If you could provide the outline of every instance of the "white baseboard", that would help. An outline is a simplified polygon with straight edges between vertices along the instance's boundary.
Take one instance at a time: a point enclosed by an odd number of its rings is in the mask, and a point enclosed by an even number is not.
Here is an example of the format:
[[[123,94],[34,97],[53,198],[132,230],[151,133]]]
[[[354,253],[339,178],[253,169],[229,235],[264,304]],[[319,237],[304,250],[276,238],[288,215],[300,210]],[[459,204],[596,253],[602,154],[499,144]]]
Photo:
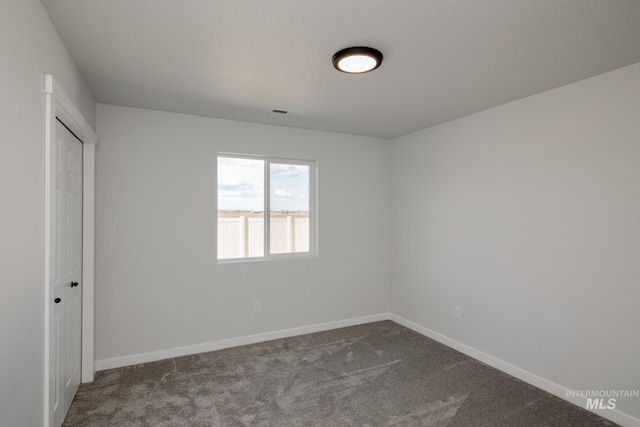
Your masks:
[[[96,366],[98,371],[156,361],[171,358],[207,352],[284,338],[352,326],[390,319],[388,313],[381,313],[379,314],[312,325],[240,337],[193,345],[139,354],[108,359],[98,360]]]
[[[567,401],[586,409],[587,399],[579,396],[568,396],[569,389],[545,379],[469,346],[454,340],[446,336],[401,317],[390,312],[388,319],[441,343],[484,363]],[[640,420],[634,417],[614,409],[598,410],[589,410],[589,411],[618,424],[625,427],[640,427]]]

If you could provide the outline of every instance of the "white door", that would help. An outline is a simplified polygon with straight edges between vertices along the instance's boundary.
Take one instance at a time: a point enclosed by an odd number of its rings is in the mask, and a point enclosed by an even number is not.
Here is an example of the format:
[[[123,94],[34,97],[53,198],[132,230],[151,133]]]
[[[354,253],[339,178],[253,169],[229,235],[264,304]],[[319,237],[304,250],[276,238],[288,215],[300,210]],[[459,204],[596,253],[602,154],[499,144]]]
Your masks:
[[[54,268],[51,293],[50,344],[50,396],[54,427],[62,425],[80,383],[81,337],[81,290],[82,268],[82,144],[67,128],[57,121],[53,151],[55,158],[55,191],[52,195],[53,209],[53,252],[52,261]]]

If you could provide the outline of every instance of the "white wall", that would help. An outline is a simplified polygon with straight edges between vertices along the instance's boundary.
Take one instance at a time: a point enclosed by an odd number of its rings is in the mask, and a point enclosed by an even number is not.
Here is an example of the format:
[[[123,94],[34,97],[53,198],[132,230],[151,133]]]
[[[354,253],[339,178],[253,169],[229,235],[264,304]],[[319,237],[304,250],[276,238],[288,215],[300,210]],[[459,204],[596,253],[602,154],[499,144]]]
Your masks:
[[[386,312],[388,308],[388,232],[389,142],[377,139],[105,105],[98,105],[98,136],[96,175],[96,353],[99,361],[145,353]],[[320,254],[319,258],[216,265],[215,163],[218,151],[318,160]],[[262,300],[262,314],[253,314],[253,300]]]
[[[392,222],[391,312],[569,389],[639,389],[640,302],[640,63],[396,139],[392,151],[391,217],[398,218]],[[640,419],[640,400],[618,399],[618,410]],[[464,320],[454,320],[453,306],[462,306]]]
[[[44,72],[53,75],[92,125],[95,125],[95,104],[38,0],[3,0],[0,5],[0,118],[3,133],[0,139],[0,254],[0,426],[42,426],[43,412],[44,258]]]

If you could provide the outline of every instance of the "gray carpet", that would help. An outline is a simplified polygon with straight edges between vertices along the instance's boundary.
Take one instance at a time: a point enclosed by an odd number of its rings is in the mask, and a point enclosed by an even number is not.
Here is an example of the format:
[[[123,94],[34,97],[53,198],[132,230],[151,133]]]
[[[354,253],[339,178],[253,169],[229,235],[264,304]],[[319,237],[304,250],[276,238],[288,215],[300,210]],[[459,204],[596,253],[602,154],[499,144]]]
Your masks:
[[[490,426],[494,427],[579,426],[610,426],[614,424],[390,321],[384,321],[128,367],[98,372],[94,383],[82,384],[65,421],[65,426],[422,426]]]

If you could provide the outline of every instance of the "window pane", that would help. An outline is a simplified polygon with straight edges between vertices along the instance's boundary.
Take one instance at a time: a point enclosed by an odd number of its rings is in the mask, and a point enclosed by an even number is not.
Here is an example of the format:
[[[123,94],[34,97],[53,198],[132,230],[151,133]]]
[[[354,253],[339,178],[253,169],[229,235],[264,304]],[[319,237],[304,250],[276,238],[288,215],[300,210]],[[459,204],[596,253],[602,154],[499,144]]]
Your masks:
[[[306,165],[271,163],[269,171],[270,175],[270,189],[269,193],[270,201],[270,254],[309,252],[309,242],[310,238],[309,221],[309,179],[310,167]]]
[[[264,256],[264,160],[224,157],[218,157],[218,185],[217,190],[218,198],[217,249],[218,259],[253,257]]]

